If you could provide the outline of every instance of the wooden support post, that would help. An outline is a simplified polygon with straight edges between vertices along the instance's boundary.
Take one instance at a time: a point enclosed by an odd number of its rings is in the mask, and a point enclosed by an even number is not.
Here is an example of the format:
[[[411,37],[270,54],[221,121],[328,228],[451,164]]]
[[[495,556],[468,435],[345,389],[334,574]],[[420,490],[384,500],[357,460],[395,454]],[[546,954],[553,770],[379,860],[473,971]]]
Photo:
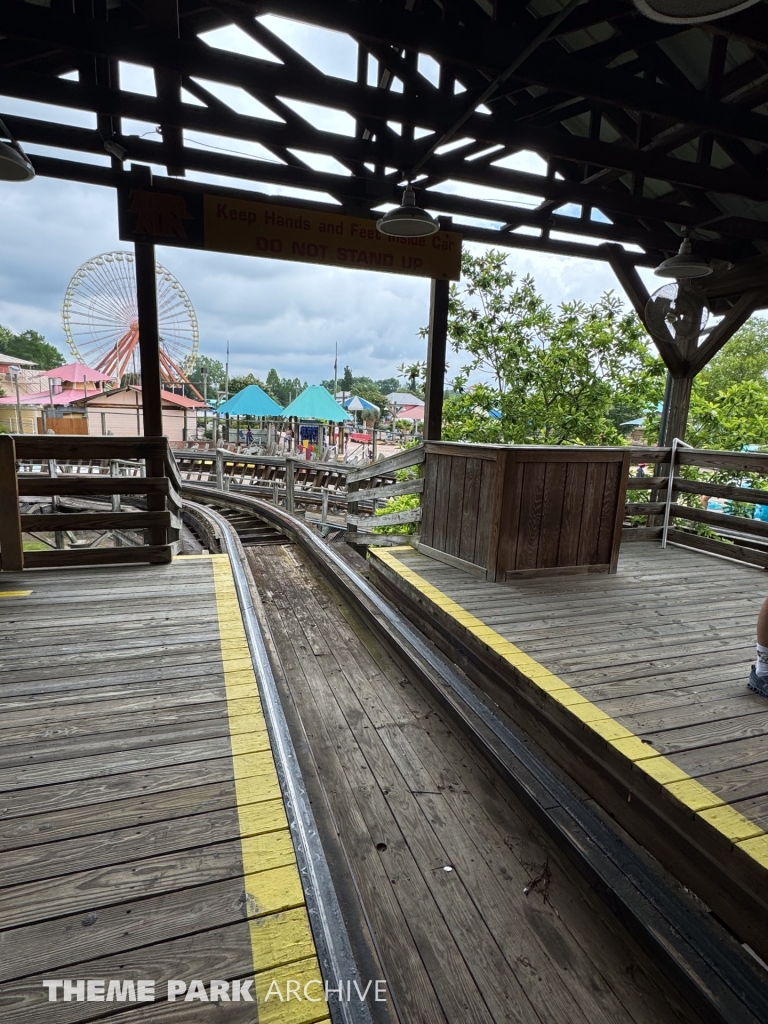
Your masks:
[[[118,514],[121,510],[121,496],[118,492],[111,495],[111,511]],[[118,477],[120,474],[119,466],[116,460],[110,460],[110,477],[113,478]]]
[[[442,420],[445,379],[449,290],[450,286],[448,280],[431,280],[428,338],[424,430],[424,440],[440,440],[442,432]]]
[[[135,242],[136,264],[136,277],[142,398],[144,436],[158,437],[163,435],[160,361],[159,356],[159,333],[154,244]]]
[[[144,436],[159,437],[163,435],[161,382],[159,350],[160,343],[159,332],[156,275],[155,246],[150,243],[135,242],[137,299]],[[147,538],[150,545],[161,546],[168,542],[167,531],[161,527],[154,527],[147,531]],[[148,494],[146,499],[148,512],[165,511],[165,497],[161,494]],[[166,475],[163,459],[150,459],[147,463],[147,473],[155,478]]]
[[[215,457],[216,473],[216,488],[220,490],[224,490],[224,478],[223,471],[224,467],[223,462],[223,453],[217,448]]]
[[[378,441],[376,428],[374,423],[372,427],[372,461],[376,463],[378,456]]]
[[[328,527],[327,523],[328,519],[329,497],[329,487],[323,487],[321,492],[322,494],[321,529],[322,536],[327,536],[328,532]]]
[[[666,430],[662,446],[670,446],[674,438],[684,439],[687,426],[693,382],[693,376],[672,378],[672,384],[669,394],[669,406],[666,418]]]
[[[295,460],[289,457],[286,460],[286,510],[293,515],[295,506],[294,499],[295,473]]]
[[[276,480],[274,480],[272,486],[272,498],[274,506],[279,506],[279,482]]]
[[[55,459],[47,459],[49,475],[52,480],[58,476],[57,464]],[[53,513],[59,510],[59,497],[56,495],[52,495],[51,500],[51,509]]]
[[[9,435],[0,435],[0,566],[3,571],[18,571],[23,569],[24,565],[18,486],[14,439]]]
[[[359,488],[359,483],[352,482],[348,484],[347,495],[346,538],[347,543],[354,544],[358,542],[358,531],[357,526],[350,523],[350,516],[357,517],[359,509],[359,503],[357,500]]]

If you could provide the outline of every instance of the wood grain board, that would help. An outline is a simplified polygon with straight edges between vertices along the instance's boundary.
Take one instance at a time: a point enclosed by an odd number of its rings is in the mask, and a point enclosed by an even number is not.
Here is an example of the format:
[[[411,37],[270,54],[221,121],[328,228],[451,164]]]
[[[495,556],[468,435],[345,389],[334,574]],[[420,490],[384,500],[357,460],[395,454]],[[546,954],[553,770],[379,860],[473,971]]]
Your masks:
[[[4,576],[0,632],[0,1013],[2,1022],[52,1024],[117,1017],[130,1022],[209,1020],[210,1002],[165,1002],[167,980],[251,979],[256,1003],[233,1004],[226,1020],[310,1023],[327,1017],[326,1003],[295,1005],[283,1015],[263,999],[273,981],[320,979],[301,883],[228,559],[224,556],[204,556],[156,566],[35,570]],[[119,1002],[47,1001],[44,978],[156,980],[156,1002],[133,1005]]]
[[[527,701],[541,720],[544,738],[547,718],[557,725],[559,738],[573,737],[576,746],[560,753],[582,785],[591,777],[595,796],[614,812],[612,789],[631,793],[642,774],[655,781],[657,795],[646,796],[664,815],[677,815],[681,838],[706,851],[757,898],[768,890],[768,702],[745,688],[754,651],[755,619],[766,592],[763,570],[710,558],[688,549],[635,544],[622,552],[617,575],[518,580],[500,585],[483,582],[408,547],[377,552],[371,562],[383,585],[405,593],[443,629],[443,647],[454,633],[458,648],[498,666],[496,700]],[[602,767],[593,778],[588,762],[593,754]],[[659,856],[650,830],[642,840]]]
[[[359,919],[369,929],[401,1023],[453,1024],[511,1022],[518,1024],[613,1024],[696,1020],[696,1015],[679,998],[561,857],[530,818],[446,722],[434,703],[407,680],[360,620],[318,576],[299,548],[255,548],[247,551],[269,629],[268,651],[293,731],[302,737],[297,748],[324,842],[338,845],[339,857],[330,861],[338,887],[350,889]],[[546,898],[523,892],[546,864],[552,878]]]

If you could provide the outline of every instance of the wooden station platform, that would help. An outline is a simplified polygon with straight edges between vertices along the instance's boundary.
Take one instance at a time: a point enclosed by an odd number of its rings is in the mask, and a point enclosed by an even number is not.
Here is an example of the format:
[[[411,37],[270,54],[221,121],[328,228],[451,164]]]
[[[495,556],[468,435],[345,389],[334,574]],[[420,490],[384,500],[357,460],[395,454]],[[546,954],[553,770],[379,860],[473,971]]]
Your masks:
[[[0,589],[0,1017],[4,1024],[59,1024],[118,1016],[123,1023],[209,1020],[303,1024],[327,1019],[326,1002],[263,1000],[274,980],[285,996],[287,979],[320,980],[303,894],[228,559],[224,555],[178,558],[171,565],[39,570],[3,574]],[[50,1003],[42,980],[105,980],[100,1003],[61,998]],[[211,980],[224,980],[231,1001],[236,981],[250,981],[254,1001],[202,1002],[190,983],[202,980],[208,1001]],[[142,979],[155,981],[155,1002],[130,1002],[131,987]],[[168,979],[184,981],[195,1001],[166,1001]]]
[[[378,1019],[384,1024],[693,1024],[700,1018],[637,945],[553,843],[430,697],[406,678],[356,612],[319,575],[298,545],[248,547],[247,556],[258,590],[271,661],[350,934],[370,950],[371,970],[381,970],[391,999]]]
[[[734,932],[768,961],[768,701],[745,688],[754,649],[755,618],[768,589],[764,570],[678,548],[648,543],[625,546],[615,576],[557,576],[492,584],[407,547],[370,550],[375,582],[514,719],[595,799],[717,913]]]

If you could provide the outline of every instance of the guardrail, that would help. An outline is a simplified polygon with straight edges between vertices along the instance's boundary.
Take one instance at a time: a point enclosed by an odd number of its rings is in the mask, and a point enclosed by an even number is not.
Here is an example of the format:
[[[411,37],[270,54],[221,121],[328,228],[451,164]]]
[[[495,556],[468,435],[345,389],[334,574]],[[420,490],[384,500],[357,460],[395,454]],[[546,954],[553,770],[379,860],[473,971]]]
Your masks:
[[[131,437],[127,438],[56,435],[0,435],[0,568],[5,571],[48,566],[103,564],[122,562],[171,562],[180,531],[181,479],[166,438]],[[100,545],[105,533],[118,536],[118,546],[95,546],[90,542],[69,547],[58,546],[45,550],[25,550],[24,533],[54,533],[58,541],[63,533],[94,531],[103,535],[95,541]],[[64,512],[61,498],[91,500],[104,497],[111,498],[111,510]],[[19,500],[36,498],[50,501],[50,512],[21,514]],[[120,499],[124,496],[144,497],[147,510],[120,511]],[[131,543],[127,535],[139,531],[144,534],[144,543]]]
[[[422,444],[358,470],[354,470],[347,475],[347,542],[355,543],[358,533],[371,533],[376,528],[421,521],[422,507],[376,516],[376,502],[403,495],[423,493],[424,480],[420,477],[398,481],[395,476],[399,471],[422,465],[425,458],[425,448]],[[372,515],[360,515],[361,489],[365,492],[365,501],[372,501]]]
[[[625,508],[626,517],[643,519],[645,523],[624,527],[621,542],[662,539],[663,517],[669,503],[669,525],[666,538],[671,542],[768,568],[768,523],[751,518],[738,504],[768,506],[768,454],[752,452],[732,452],[678,447],[675,452],[673,474],[670,478],[672,448],[631,447],[631,465],[654,466],[653,475],[640,477],[630,473],[627,489],[631,492],[649,492],[649,501],[629,500]],[[705,508],[709,498],[718,498],[732,505],[733,515]]]

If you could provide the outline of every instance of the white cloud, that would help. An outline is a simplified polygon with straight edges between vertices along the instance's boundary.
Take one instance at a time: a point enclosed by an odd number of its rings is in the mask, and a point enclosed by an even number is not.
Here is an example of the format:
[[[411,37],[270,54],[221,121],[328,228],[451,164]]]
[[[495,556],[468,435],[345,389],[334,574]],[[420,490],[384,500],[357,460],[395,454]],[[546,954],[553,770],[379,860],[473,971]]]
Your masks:
[[[158,259],[178,277],[194,304],[200,326],[201,352],[224,360],[227,339],[231,343],[231,372],[264,375],[272,365],[282,374],[316,382],[331,375],[335,342],[339,342],[339,366],[350,365],[354,372],[378,378],[392,376],[400,362],[425,358],[425,344],[417,335],[428,319],[429,281],[422,279],[164,247],[158,249]],[[117,237],[116,198],[111,190],[39,177],[26,185],[0,183],[0,218],[5,229],[0,234],[0,322],[18,330],[37,328],[68,357],[61,322],[61,305],[68,281],[81,263],[99,253],[130,248]],[[608,264],[510,249],[509,265],[520,274],[531,272],[545,298],[552,303],[578,298],[593,302],[605,289],[619,290]],[[654,288],[651,271],[640,271],[648,286]],[[459,364],[453,356],[449,375]],[[469,244],[472,251],[482,251],[481,245]]]

